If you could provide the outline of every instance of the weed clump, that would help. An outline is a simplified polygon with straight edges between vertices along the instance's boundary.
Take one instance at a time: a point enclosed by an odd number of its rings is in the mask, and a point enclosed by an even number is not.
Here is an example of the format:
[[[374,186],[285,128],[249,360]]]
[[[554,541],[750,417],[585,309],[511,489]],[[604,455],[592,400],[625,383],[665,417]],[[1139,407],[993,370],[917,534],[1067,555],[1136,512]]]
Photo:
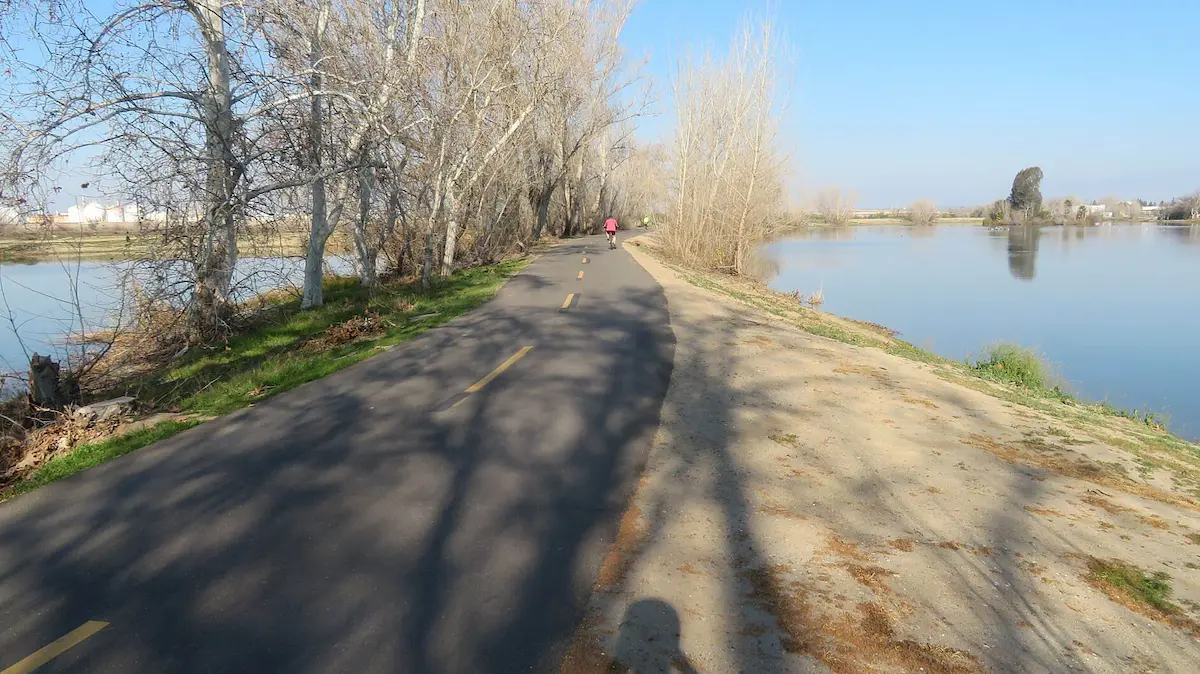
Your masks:
[[[1105,560],[1089,558],[1087,581],[1117,602],[1143,615],[1167,622],[1176,622],[1182,616],[1182,608],[1170,601],[1172,589],[1169,583],[1170,578],[1167,573],[1159,571],[1148,574],[1134,565],[1117,560]]]
[[[1002,342],[986,348],[980,358],[975,363],[968,363],[977,373],[1033,390],[1042,391],[1048,388],[1049,367],[1042,357],[1033,350],[1010,343]]]

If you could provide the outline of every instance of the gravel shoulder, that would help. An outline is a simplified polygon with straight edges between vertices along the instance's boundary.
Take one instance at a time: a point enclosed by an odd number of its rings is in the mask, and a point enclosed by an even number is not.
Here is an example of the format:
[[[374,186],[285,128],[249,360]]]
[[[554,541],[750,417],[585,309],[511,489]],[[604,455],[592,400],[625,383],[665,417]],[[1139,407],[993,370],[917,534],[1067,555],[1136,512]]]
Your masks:
[[[646,236],[625,246],[665,289],[676,343],[674,372],[645,472],[594,590],[588,614],[562,667],[562,672],[906,672],[1190,672],[1200,654],[1200,450],[1136,422],[1094,413],[1078,405],[1026,400],[1017,392],[966,377],[952,368],[899,357],[885,348],[847,344],[798,328],[814,320],[836,330],[859,330],[865,343],[887,343],[877,330],[831,317],[778,309],[779,297],[748,285],[731,290],[726,279],[700,282],[648,255]],[[1135,570],[1170,587],[1161,611],[1108,579],[1113,568]]]

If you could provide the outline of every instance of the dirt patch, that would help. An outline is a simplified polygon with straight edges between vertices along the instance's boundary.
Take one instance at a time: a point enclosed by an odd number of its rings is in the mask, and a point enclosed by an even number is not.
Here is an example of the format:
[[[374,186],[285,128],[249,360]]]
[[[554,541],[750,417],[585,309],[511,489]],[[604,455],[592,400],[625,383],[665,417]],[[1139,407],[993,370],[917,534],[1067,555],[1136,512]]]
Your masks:
[[[809,602],[820,595],[799,581],[786,582],[787,567],[774,566],[764,569],[749,570],[744,573],[754,588],[754,595],[763,607],[776,617],[784,633],[781,643],[786,651],[809,656],[821,662],[836,674],[857,674],[868,671],[879,671],[880,666],[893,668],[897,671],[921,671],[933,674],[971,674],[984,671],[979,661],[974,655],[953,648],[898,638],[892,618],[880,604],[865,601],[857,606],[857,613],[847,612],[834,617],[818,611]]]
[[[834,372],[840,374],[851,374],[865,376],[874,379],[878,384],[891,386],[893,382],[889,376],[881,369],[847,362],[843,362],[834,368]]]
[[[1087,504],[1101,509],[1111,514],[1115,515],[1133,511],[1133,509],[1114,503],[1105,498],[1094,493],[1088,493],[1082,497],[1082,501]]]
[[[937,409],[940,407],[932,401],[928,399],[908,395],[904,395],[901,399],[907,403],[924,407],[928,409]]]
[[[599,616],[593,615],[585,619],[580,626],[559,667],[559,674],[618,674],[627,671],[620,663],[605,653],[601,640],[596,631],[602,622]]]
[[[1024,510],[1036,514],[1045,516],[1066,517],[1065,514],[1057,510],[1050,508],[1042,508],[1031,506],[1024,506]]]
[[[857,543],[843,539],[835,535],[829,535],[826,540],[825,550],[830,554],[847,559],[859,561],[870,561],[870,556],[860,550]]]
[[[793,511],[778,505],[765,505],[758,508],[759,513],[800,520],[807,520],[809,516],[799,513]]]
[[[1071,450],[1028,437],[1023,440],[1012,442],[1002,442],[988,435],[975,433],[960,441],[970,446],[985,450],[1006,461],[1039,467],[1066,477],[1083,480],[1161,502],[1181,506],[1200,511],[1200,504],[1194,500],[1168,493],[1147,484],[1135,482],[1111,464],[1103,464],[1092,461],[1085,457],[1067,458]]]
[[[623,581],[627,573],[637,551],[645,539],[647,531],[642,521],[641,511],[636,504],[631,504],[622,517],[615,540],[597,575],[596,585],[601,589],[617,585]]]
[[[764,346],[774,344],[774,341],[764,335],[756,335],[740,341],[742,344]]]
[[[1159,530],[1166,530],[1170,529],[1169,523],[1157,515],[1139,515],[1139,519],[1145,524]]]
[[[889,541],[889,546],[894,549],[903,552],[912,552],[915,548],[914,542],[910,539],[897,538]]]
[[[891,589],[883,580],[897,574],[878,566],[869,566],[850,563],[846,563],[842,565],[847,571],[858,583],[880,595],[891,593]]]

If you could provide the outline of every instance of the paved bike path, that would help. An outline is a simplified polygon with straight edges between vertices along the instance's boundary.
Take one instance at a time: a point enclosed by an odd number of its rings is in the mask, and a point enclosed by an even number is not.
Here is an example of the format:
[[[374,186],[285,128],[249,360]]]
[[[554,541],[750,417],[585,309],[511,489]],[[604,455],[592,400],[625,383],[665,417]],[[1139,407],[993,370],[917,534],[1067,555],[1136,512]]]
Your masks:
[[[600,236],[552,247],[504,287],[495,299],[465,316],[358,365],[0,506],[0,670],[49,659],[37,672],[497,672],[554,671],[647,453],[670,376],[674,345],[662,288],[623,250],[610,251]]]

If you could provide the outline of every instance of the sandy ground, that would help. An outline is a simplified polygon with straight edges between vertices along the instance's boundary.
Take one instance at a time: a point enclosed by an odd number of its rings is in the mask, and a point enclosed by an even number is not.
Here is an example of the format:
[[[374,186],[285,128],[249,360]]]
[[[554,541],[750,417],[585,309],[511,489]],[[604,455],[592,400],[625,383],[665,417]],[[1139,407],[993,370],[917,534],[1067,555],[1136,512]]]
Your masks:
[[[562,668],[562,672],[1181,672],[1194,671],[1200,652],[1200,513],[1197,508],[1195,465],[1147,440],[1138,423],[1020,406],[938,375],[941,368],[818,337],[730,298],[692,286],[633,242],[628,248],[666,290],[677,343],[674,372],[659,431],[637,494],[596,587],[589,613]],[[1092,560],[1119,560],[1169,574],[1179,615],[1166,619],[1087,580]]]

